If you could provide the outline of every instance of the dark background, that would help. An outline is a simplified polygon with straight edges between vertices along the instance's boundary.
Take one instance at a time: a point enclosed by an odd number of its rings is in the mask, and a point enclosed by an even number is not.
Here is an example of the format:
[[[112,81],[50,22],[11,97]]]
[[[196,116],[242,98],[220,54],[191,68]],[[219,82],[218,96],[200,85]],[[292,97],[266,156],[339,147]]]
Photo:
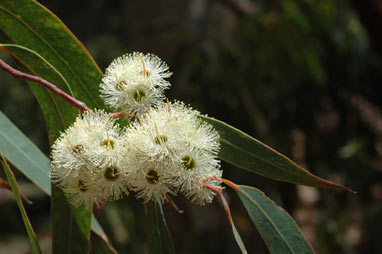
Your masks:
[[[354,1],[312,0],[192,0],[122,1],[83,0],[49,1],[40,1],[57,15],[89,50],[103,71],[114,58],[127,52],[138,51],[154,53],[167,63],[174,74],[170,79],[172,86],[166,94],[170,100],[178,99],[190,104],[202,112],[231,124],[278,150],[319,176],[350,187],[358,194],[332,190],[317,189],[276,182],[223,163],[224,177],[237,183],[258,187],[293,216],[318,253],[382,253],[382,119],[381,114],[382,56],[382,2],[377,0]],[[223,210],[216,198],[212,204],[199,208],[180,197],[174,199],[185,212],[181,216],[166,204],[165,211],[177,253],[239,253]],[[113,244],[120,253],[145,253],[145,223],[143,205],[132,196],[109,203],[95,211]],[[49,149],[42,113],[26,84],[0,72],[0,109],[48,155]],[[11,193],[0,189],[0,253],[31,253],[26,233]],[[49,199],[18,173],[21,189],[35,204],[25,206],[45,252],[50,253]],[[234,220],[250,253],[269,253],[235,194],[228,189],[225,194],[231,206]],[[13,65],[13,61],[1,53],[1,57]],[[1,34],[2,43],[8,40]]]

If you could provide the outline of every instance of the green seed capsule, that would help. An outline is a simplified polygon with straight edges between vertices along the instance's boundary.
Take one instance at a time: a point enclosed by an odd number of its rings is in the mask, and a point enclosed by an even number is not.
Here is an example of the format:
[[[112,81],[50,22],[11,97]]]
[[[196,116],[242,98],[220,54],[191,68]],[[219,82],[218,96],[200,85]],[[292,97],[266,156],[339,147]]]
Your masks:
[[[157,172],[156,173],[155,169],[150,169],[147,174],[144,172],[145,177],[148,183],[151,184],[156,184],[159,180],[159,176]]]
[[[195,169],[195,162],[191,155],[187,155],[183,157],[182,156],[181,163],[181,164],[185,170],[191,170]]]
[[[106,168],[106,169],[104,173],[105,178],[109,181],[114,181],[118,179],[120,175],[120,169],[118,167],[113,166]]]
[[[139,103],[140,102],[143,100],[146,95],[146,92],[145,91],[141,89],[137,89],[137,91],[136,89],[133,96],[135,100],[135,101]]]
[[[78,182],[78,187],[81,192],[85,192],[89,189],[88,188],[84,181],[80,179]]]

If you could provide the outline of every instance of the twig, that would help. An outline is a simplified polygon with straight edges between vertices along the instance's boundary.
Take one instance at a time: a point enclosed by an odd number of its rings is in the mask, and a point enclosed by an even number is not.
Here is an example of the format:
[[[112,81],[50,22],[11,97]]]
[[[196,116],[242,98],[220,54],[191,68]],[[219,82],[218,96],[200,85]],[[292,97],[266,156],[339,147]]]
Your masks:
[[[214,180],[225,183],[227,185],[233,189],[233,190],[238,191],[239,188],[238,187],[236,184],[226,179],[213,176],[214,177],[208,177],[203,179],[204,183],[205,182],[209,181]]]
[[[12,192],[11,186],[10,186],[8,182],[7,182],[1,178],[0,179],[0,188],[3,188],[8,190]],[[26,196],[21,193],[20,192],[20,196],[22,200],[30,205],[34,204],[33,203],[33,202],[29,200]]]
[[[215,180],[220,181],[224,183],[233,189],[233,190],[238,191],[239,188],[238,187],[236,184],[226,179],[217,177],[214,177]]]
[[[184,211],[178,208],[178,207],[172,199],[167,193],[166,196],[166,197],[170,205],[180,214],[184,213]]]
[[[109,116],[114,119],[116,119],[120,118],[124,116],[128,116],[128,113],[122,112],[113,112],[115,113],[110,113]]]
[[[227,217],[229,221],[230,224],[233,225],[233,222],[231,214],[228,203],[225,198],[223,194],[222,195],[222,190],[219,188],[209,184],[203,183],[203,186],[208,189],[209,189],[214,192],[218,195],[221,201]]]
[[[41,85],[46,88],[50,90],[77,108],[82,111],[91,111],[84,102],[78,100],[63,91],[53,84],[40,77],[21,72],[21,71],[15,69],[0,59],[0,67],[4,70],[12,75],[17,78],[22,79],[28,80]]]

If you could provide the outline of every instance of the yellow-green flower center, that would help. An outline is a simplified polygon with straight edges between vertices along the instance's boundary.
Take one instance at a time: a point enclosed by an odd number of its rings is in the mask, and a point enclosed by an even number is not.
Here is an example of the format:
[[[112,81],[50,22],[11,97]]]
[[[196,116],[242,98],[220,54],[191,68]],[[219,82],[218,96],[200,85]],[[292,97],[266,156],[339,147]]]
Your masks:
[[[121,91],[123,90],[123,86],[126,86],[127,84],[127,82],[125,81],[119,81],[116,85],[116,87],[115,85],[116,90]]]
[[[159,176],[157,172],[156,173],[155,169],[148,169],[150,170],[146,173],[145,171],[144,173],[146,181],[150,184],[156,184],[159,180]]]
[[[78,180],[78,187],[81,192],[86,192],[88,189],[88,187],[82,179]]]
[[[104,140],[100,143],[102,147],[103,146],[110,147],[113,149],[114,149],[115,141],[111,139],[108,139]]]
[[[138,102],[138,103],[142,101],[146,95],[146,92],[145,91],[141,89],[136,89],[133,95],[133,96],[136,102]]]
[[[183,157],[182,156],[181,163],[181,164],[185,170],[191,170],[195,169],[195,161],[192,157],[191,155],[187,155]]]
[[[167,142],[168,141],[168,137],[164,135],[160,135],[156,136],[154,140],[155,144],[160,145],[161,145]]]
[[[84,148],[83,145],[79,144],[73,147],[72,148],[72,154],[80,154],[82,153]]]
[[[106,180],[110,181],[114,181],[118,179],[120,175],[120,170],[119,168],[114,166],[110,166],[105,169],[104,176],[106,179]]]

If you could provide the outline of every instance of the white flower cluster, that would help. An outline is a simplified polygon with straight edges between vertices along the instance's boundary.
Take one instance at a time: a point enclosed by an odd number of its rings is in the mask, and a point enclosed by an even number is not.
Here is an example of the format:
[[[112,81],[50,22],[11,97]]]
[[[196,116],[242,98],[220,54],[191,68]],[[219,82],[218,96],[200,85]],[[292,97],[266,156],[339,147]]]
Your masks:
[[[216,157],[219,151],[219,135],[213,127],[198,118],[199,112],[179,102],[163,103],[163,90],[170,86],[164,78],[169,77],[168,67],[157,56],[134,53],[116,59],[108,68],[101,84],[101,93],[106,103],[115,109],[119,109],[136,116],[129,126],[122,129],[108,114],[101,110],[83,113],[56,141],[52,148],[51,177],[53,182],[62,188],[74,205],[86,205],[118,199],[132,191],[146,202],[153,200],[168,200],[168,194],[182,193],[195,204],[202,205],[213,201],[214,193],[203,185],[207,184],[219,187],[221,183],[214,178],[221,177],[220,162]]]
[[[156,106],[164,99],[164,90],[170,88],[170,83],[164,79],[170,77],[172,73],[168,72],[168,66],[156,56],[151,54],[144,55],[144,54],[135,52],[135,53],[125,55],[114,60],[106,70],[105,75],[101,84],[101,96],[104,100],[106,104],[115,110],[121,110],[128,113],[134,113],[143,114],[149,107]]]

